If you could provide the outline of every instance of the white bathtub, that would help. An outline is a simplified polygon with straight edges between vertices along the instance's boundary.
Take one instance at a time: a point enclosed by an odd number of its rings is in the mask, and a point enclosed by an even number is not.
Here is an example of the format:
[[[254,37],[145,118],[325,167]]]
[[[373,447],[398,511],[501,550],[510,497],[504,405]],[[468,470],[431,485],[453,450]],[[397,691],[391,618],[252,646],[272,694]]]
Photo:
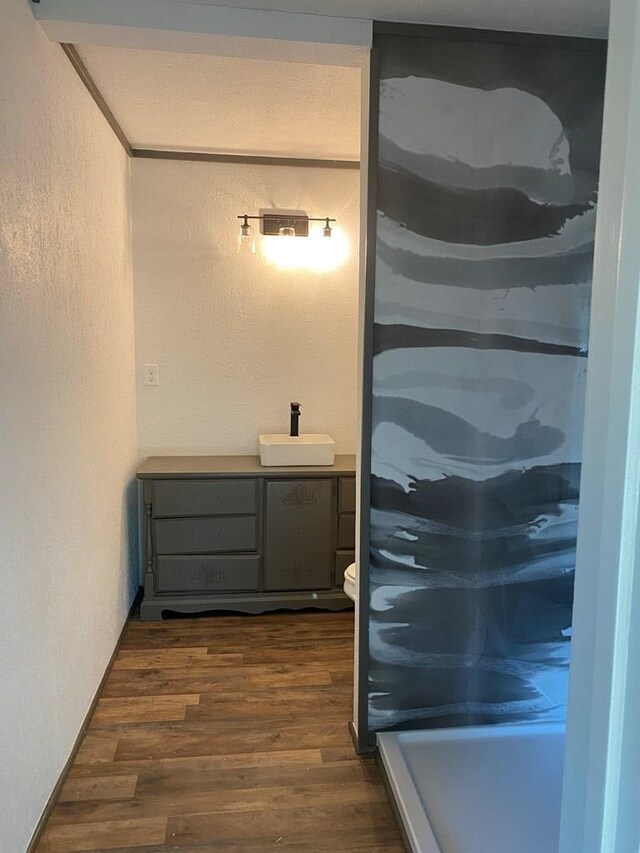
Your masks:
[[[518,725],[473,727],[382,734],[378,736],[379,758],[412,853],[557,853],[558,847],[564,744],[564,724],[539,723]]]

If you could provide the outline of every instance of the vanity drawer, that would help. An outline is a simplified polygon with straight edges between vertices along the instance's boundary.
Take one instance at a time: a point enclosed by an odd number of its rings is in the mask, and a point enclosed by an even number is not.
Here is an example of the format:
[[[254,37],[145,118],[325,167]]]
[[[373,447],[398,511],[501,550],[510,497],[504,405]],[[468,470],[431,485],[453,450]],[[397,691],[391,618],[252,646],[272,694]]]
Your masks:
[[[356,480],[354,477],[346,478],[342,477],[339,481],[339,495],[338,508],[340,513],[355,512],[356,506]]]
[[[155,521],[155,550],[157,554],[203,554],[239,551],[257,551],[257,520],[255,516],[223,517],[211,518],[166,519]]]
[[[155,517],[256,514],[257,508],[257,479],[201,480],[168,480],[155,482],[153,489],[153,513]]]
[[[337,545],[338,549],[353,549],[355,546],[355,513],[344,513],[339,515],[338,524],[338,534]]]
[[[260,570],[261,558],[257,555],[223,556],[208,555],[204,556],[166,556],[157,558],[156,571],[156,593],[196,593],[258,591],[260,586]]]

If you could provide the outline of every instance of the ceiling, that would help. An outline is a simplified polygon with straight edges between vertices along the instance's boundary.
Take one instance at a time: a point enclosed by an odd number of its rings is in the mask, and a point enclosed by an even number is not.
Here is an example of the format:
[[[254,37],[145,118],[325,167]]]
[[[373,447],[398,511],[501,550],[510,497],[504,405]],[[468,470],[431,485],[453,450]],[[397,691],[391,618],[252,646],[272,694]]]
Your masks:
[[[359,68],[297,63],[268,59],[180,53],[87,45],[78,45],[77,50],[101,93],[133,147],[139,148],[287,157],[358,160],[360,144],[360,72]]]
[[[314,0],[226,0],[197,0],[208,5],[283,11],[380,20],[398,21],[504,30],[575,35],[603,38],[607,36],[609,7],[609,0],[506,0],[325,0],[320,4]],[[181,0],[188,3],[194,0]]]
[[[297,53],[290,50],[290,43],[272,39],[229,38],[218,38],[215,53],[183,53],[176,50],[157,50],[89,44],[76,46],[79,54],[133,148],[321,159],[358,160],[360,147],[360,84],[362,49],[344,57],[339,50],[327,53],[332,45],[297,44]],[[476,0],[324,0],[321,7],[309,0],[227,0],[197,0],[200,5],[261,9],[368,19],[407,21],[444,25],[602,37],[606,36],[608,23],[608,0]]]

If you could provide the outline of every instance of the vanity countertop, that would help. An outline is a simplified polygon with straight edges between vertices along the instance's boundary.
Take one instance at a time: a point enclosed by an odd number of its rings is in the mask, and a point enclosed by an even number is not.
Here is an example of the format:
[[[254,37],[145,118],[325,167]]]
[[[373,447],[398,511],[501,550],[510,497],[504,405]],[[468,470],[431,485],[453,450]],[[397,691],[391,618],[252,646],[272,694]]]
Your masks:
[[[334,464],[330,466],[262,466],[258,455],[234,456],[149,456],[138,469],[137,475],[138,479],[154,479],[257,476],[276,477],[309,476],[354,475],[356,468],[356,456],[351,455],[336,455]]]

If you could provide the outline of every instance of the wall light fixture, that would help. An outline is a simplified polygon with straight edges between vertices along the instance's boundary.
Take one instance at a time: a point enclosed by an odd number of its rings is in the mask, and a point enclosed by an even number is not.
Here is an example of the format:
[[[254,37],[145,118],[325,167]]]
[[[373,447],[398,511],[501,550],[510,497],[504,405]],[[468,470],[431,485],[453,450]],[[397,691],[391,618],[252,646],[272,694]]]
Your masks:
[[[335,223],[336,220],[328,217],[316,218],[300,215],[267,214],[261,215],[251,215],[243,214],[236,217],[242,221],[240,228],[240,240],[244,239],[248,242],[249,238],[253,239],[253,229],[249,224],[249,220],[256,220],[261,222],[261,233],[266,236],[297,237],[309,237],[309,222],[324,222],[323,236],[328,238],[332,236],[331,223]]]
[[[260,232],[265,238],[262,245],[262,251],[267,262],[288,270],[308,270],[316,272],[328,272],[342,266],[348,254],[348,243],[340,229],[334,229],[331,225],[337,221],[330,217],[309,217],[305,214],[279,212],[256,215],[243,214],[236,217],[241,220],[238,241],[238,251],[244,254],[255,254],[256,250],[255,233],[250,221],[260,222]],[[298,241],[297,237],[307,237],[308,241]],[[310,223],[318,223],[317,227],[310,227]],[[331,238],[329,245],[325,238]]]

